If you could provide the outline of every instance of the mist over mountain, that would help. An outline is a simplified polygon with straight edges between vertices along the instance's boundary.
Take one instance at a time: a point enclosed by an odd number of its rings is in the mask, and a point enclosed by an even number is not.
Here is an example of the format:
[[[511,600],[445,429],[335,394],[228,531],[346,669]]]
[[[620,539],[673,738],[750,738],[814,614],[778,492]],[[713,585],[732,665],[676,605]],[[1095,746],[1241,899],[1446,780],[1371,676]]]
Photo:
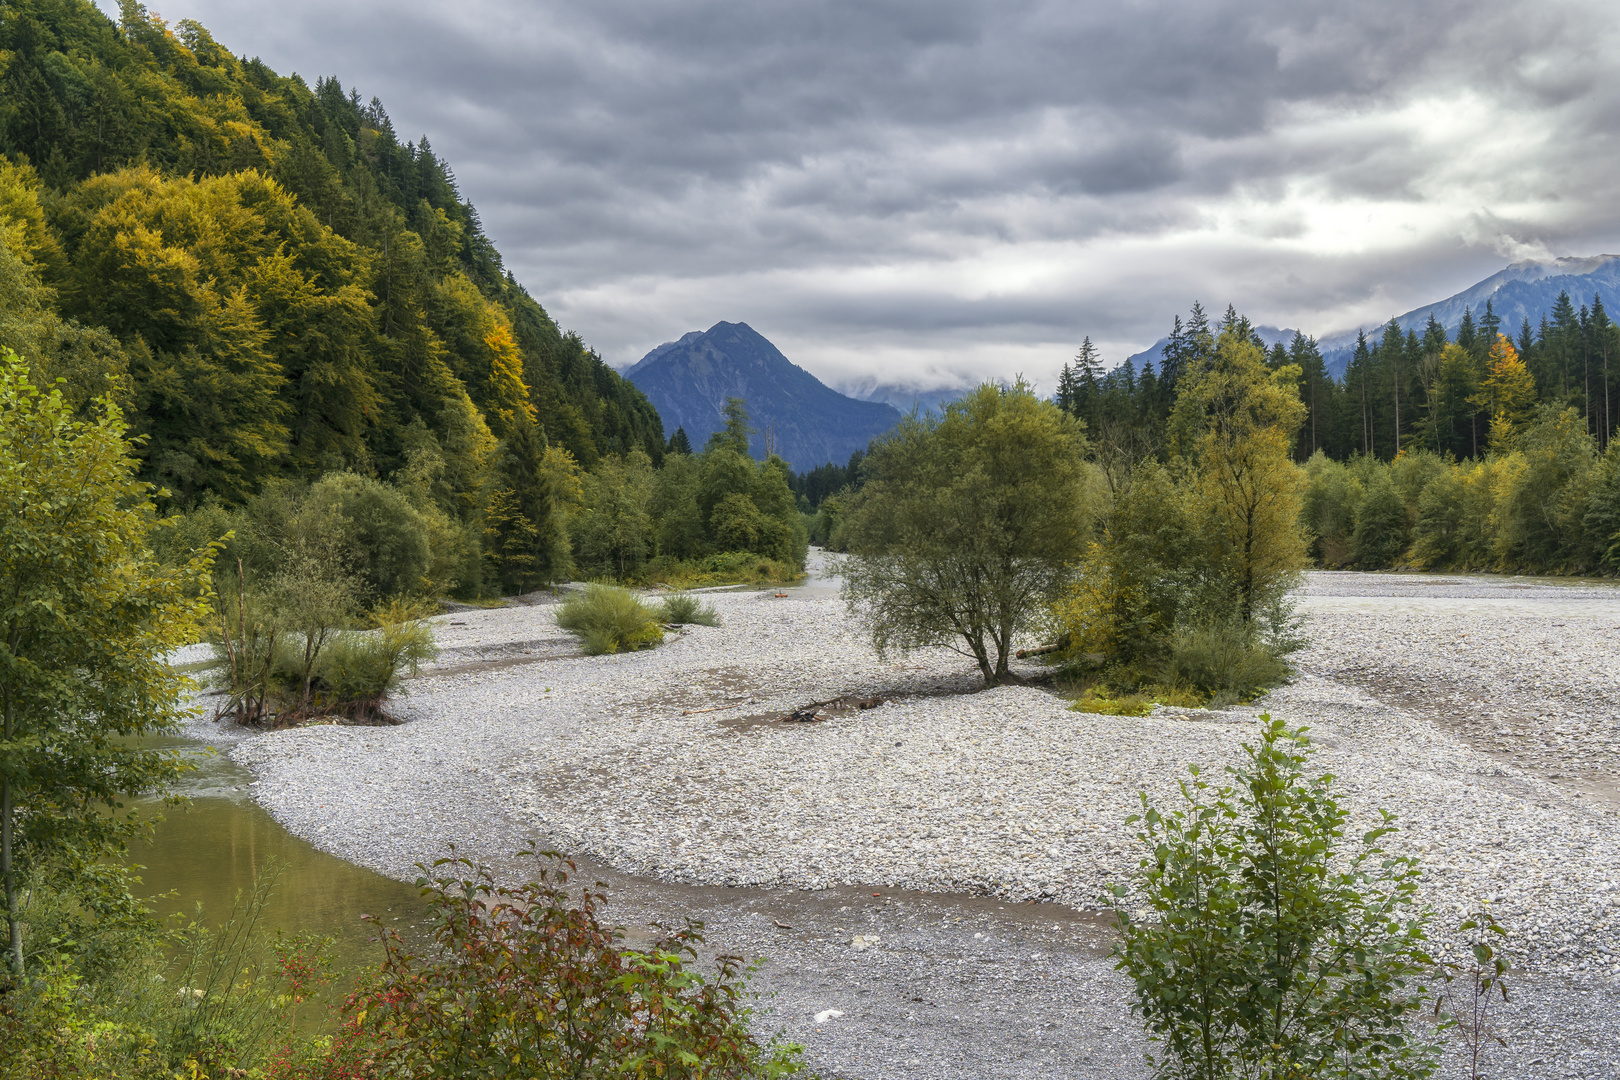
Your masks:
[[[886,401],[861,401],[835,391],[789,360],[768,340],[745,323],[718,322],[707,331],[693,331],[655,348],[622,373],[657,409],[667,434],[683,427],[693,447],[700,449],[709,436],[723,426],[722,410],[729,396],[745,399],[755,433],[750,440],[750,454],[765,457],[767,444],[796,470],[803,471],[829,462],[843,464],[856,449],[865,450],[871,439],[887,432],[901,417],[901,412]]]
[[[840,388],[842,393],[857,400],[888,403],[904,415],[915,408],[921,412],[938,412],[967,393],[972,388],[963,386],[910,386],[893,382],[879,382],[874,376],[844,384]]]

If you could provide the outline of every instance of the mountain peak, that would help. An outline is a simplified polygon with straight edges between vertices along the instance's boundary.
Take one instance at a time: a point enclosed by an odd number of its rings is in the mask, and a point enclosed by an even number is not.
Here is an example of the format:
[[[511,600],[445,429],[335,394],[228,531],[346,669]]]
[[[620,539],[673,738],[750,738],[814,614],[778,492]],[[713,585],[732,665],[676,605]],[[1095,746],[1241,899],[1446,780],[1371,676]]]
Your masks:
[[[777,454],[799,471],[829,462],[844,463],[855,449],[864,450],[871,439],[888,431],[901,417],[889,404],[855,400],[832,389],[787,359],[776,346],[746,323],[720,321],[704,332],[689,332],[676,341],[657,346],[624,373],[645,394],[659,412],[667,432],[683,427],[695,448],[724,425],[723,409],[729,396],[745,399],[756,434],[750,439],[750,453],[763,458],[768,435]]]

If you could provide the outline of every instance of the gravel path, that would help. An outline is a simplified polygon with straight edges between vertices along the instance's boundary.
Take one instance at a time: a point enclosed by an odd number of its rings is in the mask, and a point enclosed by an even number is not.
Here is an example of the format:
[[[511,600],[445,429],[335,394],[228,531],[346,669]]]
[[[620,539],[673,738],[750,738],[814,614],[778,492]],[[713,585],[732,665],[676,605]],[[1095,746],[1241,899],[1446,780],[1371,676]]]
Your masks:
[[[241,738],[232,755],[258,772],[257,799],[292,831],[335,853],[401,878],[451,844],[518,875],[511,853],[528,837],[581,856],[609,888],[625,925],[699,916],[717,949],[771,958],[757,985],[772,993],[765,1021],[808,1045],[813,1064],[829,1077],[1141,1077],[1144,1042],[1126,1007],[1125,984],[1107,962],[1108,929],[1090,909],[1137,858],[1121,825],[1141,789],[1167,800],[1189,761],[1212,767],[1236,761],[1261,709],[1313,728],[1324,767],[1359,820],[1386,806],[1402,816],[1400,844],[1424,858],[1427,900],[1451,922],[1459,905],[1489,896],[1525,955],[1522,989],[1493,1076],[1617,1076],[1620,1066],[1620,800],[1619,588],[1491,578],[1312,573],[1302,602],[1315,644],[1300,656],[1300,678],[1259,704],[1225,713],[1166,711],[1139,720],[1072,713],[1047,691],[1019,686],[972,693],[978,677],[960,656],[938,649],[882,661],[863,643],[826,584],[773,593],[714,593],[723,626],[691,628],[649,653],[580,658],[544,603],[440,618],[441,659],[401,697],[399,728],[309,728]],[[774,718],[809,703],[842,700],[820,724],[783,724]],[[884,704],[855,710],[849,699],[876,697]]]

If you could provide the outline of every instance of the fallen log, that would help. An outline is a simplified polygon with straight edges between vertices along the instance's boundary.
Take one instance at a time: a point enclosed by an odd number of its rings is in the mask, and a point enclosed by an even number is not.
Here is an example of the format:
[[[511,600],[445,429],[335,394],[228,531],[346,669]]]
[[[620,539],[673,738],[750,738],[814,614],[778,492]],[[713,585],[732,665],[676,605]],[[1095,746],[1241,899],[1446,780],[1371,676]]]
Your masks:
[[[1014,656],[1018,659],[1046,655],[1060,651],[1063,645],[1053,643],[1031,648],[1017,650]]]

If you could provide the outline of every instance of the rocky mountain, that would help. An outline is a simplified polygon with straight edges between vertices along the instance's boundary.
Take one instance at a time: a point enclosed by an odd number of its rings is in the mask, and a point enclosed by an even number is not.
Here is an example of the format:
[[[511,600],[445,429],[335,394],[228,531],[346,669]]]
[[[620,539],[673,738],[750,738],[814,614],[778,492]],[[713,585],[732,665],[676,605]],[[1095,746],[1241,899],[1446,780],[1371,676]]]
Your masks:
[[[750,440],[751,454],[763,458],[768,444],[798,472],[830,462],[842,465],[856,449],[864,450],[871,439],[887,432],[901,417],[900,411],[883,401],[860,401],[835,391],[787,359],[771,342],[744,323],[719,322],[707,331],[695,331],[655,348],[622,374],[658,409],[666,436],[683,427],[695,450],[723,425],[722,410],[728,397],[744,398],[756,433]]]
[[[1620,307],[1620,255],[1587,256],[1517,261],[1478,283],[1450,297],[1395,317],[1402,330],[1415,330],[1421,335],[1431,312],[1454,338],[1466,307],[1477,322],[1489,300],[1500,321],[1501,331],[1515,338],[1526,317],[1535,329],[1543,315],[1549,315],[1560,293],[1567,292],[1576,306],[1591,303],[1594,294],[1601,295],[1607,308],[1612,302]],[[1320,338],[1319,345],[1331,372],[1341,376],[1355,347],[1357,330],[1353,329]],[[1379,333],[1379,326],[1364,327],[1371,336]]]

